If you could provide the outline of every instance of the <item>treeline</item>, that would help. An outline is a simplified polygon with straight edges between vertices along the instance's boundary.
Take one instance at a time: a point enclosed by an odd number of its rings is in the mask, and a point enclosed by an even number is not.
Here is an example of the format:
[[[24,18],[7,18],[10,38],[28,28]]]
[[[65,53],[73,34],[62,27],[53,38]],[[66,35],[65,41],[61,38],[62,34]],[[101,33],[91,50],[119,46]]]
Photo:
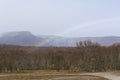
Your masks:
[[[0,45],[0,72],[22,72],[26,70],[58,70],[56,71],[63,70],[68,70],[72,72],[88,72],[107,71],[111,71],[120,70],[120,44],[117,44],[117,43],[110,46],[101,46],[101,45],[97,43],[93,43],[90,41],[82,41],[84,42],[79,42],[76,47],[67,47],[69,48],[63,47],[26,47],[16,46],[4,45]]]

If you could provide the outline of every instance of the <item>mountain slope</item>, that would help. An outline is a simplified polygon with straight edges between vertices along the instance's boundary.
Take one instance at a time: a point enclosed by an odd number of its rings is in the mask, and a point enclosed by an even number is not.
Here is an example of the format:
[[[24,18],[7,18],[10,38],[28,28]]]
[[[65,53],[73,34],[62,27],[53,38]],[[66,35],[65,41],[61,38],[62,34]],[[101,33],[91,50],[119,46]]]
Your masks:
[[[29,32],[25,31],[21,31],[23,32],[10,32],[5,34],[1,37],[0,38],[0,44],[8,44],[15,45],[28,46],[32,46],[41,40],[42,39],[35,36]]]
[[[38,45],[38,43],[43,43],[43,42],[45,43],[40,46],[50,46],[65,47],[72,47],[77,45],[75,44],[81,41],[90,40],[93,42],[97,42],[103,45],[110,45],[114,43],[120,43],[120,37],[111,36],[110,38],[110,36],[106,37],[87,37],[71,38],[59,37],[57,36],[49,39],[49,37],[53,37],[51,36],[36,36],[30,33],[30,32],[25,31],[22,31],[18,32],[10,32],[6,33],[1,37],[0,38],[0,44],[5,44],[16,45],[27,46],[31,46]]]

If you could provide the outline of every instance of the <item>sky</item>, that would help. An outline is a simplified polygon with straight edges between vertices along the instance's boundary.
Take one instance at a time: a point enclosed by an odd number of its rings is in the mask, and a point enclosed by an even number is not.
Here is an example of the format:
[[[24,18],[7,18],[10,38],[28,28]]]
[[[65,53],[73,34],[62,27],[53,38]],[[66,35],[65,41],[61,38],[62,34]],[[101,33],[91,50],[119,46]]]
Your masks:
[[[32,33],[36,35],[57,35],[69,37],[83,37],[88,36],[86,37],[105,36],[120,36],[120,0],[0,0],[0,34],[7,32],[16,31],[29,31]]]

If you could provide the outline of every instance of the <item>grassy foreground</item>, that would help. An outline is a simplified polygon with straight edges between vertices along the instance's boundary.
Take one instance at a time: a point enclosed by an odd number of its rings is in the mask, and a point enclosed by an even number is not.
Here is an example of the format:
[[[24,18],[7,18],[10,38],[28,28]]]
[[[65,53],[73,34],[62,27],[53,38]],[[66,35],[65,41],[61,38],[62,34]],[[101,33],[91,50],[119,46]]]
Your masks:
[[[82,75],[78,75],[75,73],[70,74],[66,71],[57,72],[55,71],[28,71],[30,72],[22,73],[1,73],[0,76],[0,80],[107,80],[107,79],[100,77],[94,76]]]

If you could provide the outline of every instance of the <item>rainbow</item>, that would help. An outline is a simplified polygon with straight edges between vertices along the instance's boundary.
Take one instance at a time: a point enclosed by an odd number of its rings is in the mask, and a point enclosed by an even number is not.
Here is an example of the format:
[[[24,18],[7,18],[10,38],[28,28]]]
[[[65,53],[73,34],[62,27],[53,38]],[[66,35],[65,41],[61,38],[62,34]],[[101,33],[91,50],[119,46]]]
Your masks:
[[[87,27],[86,28],[93,25],[98,24],[99,24],[112,21],[116,20],[120,20],[120,17],[113,17],[115,18],[110,18],[98,20],[87,22],[89,23],[79,24],[75,25],[77,26],[73,26],[61,32],[58,32],[57,35],[63,35],[71,32],[79,29],[83,28]],[[49,37],[44,40],[39,42],[40,43],[35,44],[35,46],[40,46],[38,47],[45,45],[45,44],[50,42],[59,37],[55,36],[51,36]]]
[[[50,36],[46,38],[35,45],[35,46],[40,47],[44,45],[53,40],[57,38],[57,36]]]

